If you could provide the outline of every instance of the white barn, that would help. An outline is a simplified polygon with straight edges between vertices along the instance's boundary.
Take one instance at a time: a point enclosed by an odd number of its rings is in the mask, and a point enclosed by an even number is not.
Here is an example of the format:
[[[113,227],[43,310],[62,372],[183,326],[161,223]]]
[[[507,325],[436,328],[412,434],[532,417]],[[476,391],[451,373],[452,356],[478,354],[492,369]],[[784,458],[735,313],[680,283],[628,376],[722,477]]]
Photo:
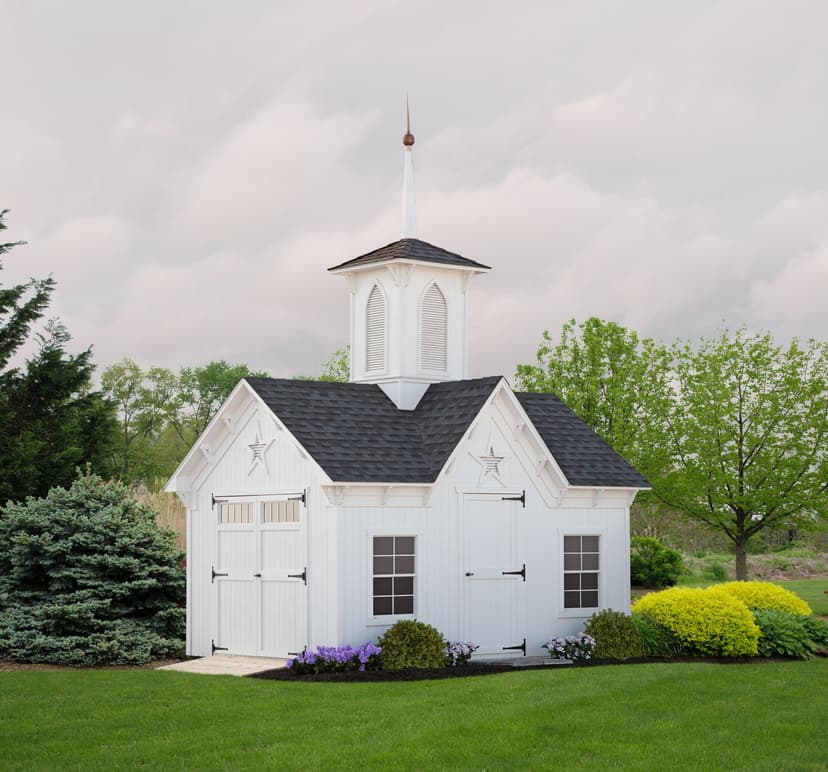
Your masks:
[[[552,394],[515,393],[502,376],[467,380],[467,304],[471,279],[490,268],[415,238],[410,135],[405,137],[406,180],[403,239],[329,269],[347,278],[351,299],[351,383],[251,378],[240,382],[171,478],[166,490],[177,492],[187,507],[187,654],[204,656],[221,649],[235,654],[282,657],[319,644],[340,645],[373,641],[397,619],[416,618],[436,626],[448,639],[472,641],[481,646],[476,656],[542,655],[541,644],[551,636],[577,632],[597,609],[629,610],[629,506],[647,482]]]

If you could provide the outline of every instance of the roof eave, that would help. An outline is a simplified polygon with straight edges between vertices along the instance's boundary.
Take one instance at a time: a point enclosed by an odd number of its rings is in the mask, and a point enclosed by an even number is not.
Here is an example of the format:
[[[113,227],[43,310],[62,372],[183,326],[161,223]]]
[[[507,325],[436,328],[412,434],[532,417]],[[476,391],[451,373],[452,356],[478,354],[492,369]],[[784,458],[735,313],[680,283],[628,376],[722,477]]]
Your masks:
[[[350,261],[326,270],[332,274],[339,274],[366,271],[381,266],[397,264],[422,265],[432,267],[437,267],[452,270],[470,272],[474,274],[485,274],[492,270],[489,266],[481,265],[460,265],[435,261],[393,257],[379,260],[351,265]]]

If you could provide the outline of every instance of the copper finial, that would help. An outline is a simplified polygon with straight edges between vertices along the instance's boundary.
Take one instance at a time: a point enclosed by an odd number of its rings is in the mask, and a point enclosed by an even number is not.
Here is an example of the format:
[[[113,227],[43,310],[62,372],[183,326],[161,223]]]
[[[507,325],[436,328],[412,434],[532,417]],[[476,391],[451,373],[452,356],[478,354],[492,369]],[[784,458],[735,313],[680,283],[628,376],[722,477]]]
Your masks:
[[[415,138],[410,129],[410,118],[409,109],[408,96],[406,93],[406,132],[403,138],[403,144],[405,147],[409,147],[413,146],[415,142]]]

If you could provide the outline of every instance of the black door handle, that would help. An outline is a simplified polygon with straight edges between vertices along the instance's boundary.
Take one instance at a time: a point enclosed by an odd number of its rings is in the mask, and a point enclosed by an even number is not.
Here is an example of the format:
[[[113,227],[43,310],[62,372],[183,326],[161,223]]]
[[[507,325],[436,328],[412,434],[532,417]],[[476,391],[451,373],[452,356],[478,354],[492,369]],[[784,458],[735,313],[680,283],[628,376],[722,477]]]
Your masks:
[[[474,572],[467,572],[466,571],[465,576],[469,577],[474,575]]]

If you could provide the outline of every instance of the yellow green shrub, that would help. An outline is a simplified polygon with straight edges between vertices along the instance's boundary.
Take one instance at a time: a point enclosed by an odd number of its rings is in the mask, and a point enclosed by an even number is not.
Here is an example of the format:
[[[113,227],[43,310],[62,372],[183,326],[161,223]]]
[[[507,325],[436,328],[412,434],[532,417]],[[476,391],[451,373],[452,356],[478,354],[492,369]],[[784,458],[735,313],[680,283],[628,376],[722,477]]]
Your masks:
[[[747,607],[753,610],[766,609],[786,612],[801,615],[811,615],[812,611],[808,604],[791,591],[768,582],[754,581],[739,581],[720,584],[717,587],[743,602]]]
[[[673,588],[644,596],[634,604],[633,610],[648,616],[671,631],[689,652],[714,656],[752,656],[758,653],[757,646],[760,632],[748,607],[734,596],[722,591],[717,586],[705,589],[689,588]]]

